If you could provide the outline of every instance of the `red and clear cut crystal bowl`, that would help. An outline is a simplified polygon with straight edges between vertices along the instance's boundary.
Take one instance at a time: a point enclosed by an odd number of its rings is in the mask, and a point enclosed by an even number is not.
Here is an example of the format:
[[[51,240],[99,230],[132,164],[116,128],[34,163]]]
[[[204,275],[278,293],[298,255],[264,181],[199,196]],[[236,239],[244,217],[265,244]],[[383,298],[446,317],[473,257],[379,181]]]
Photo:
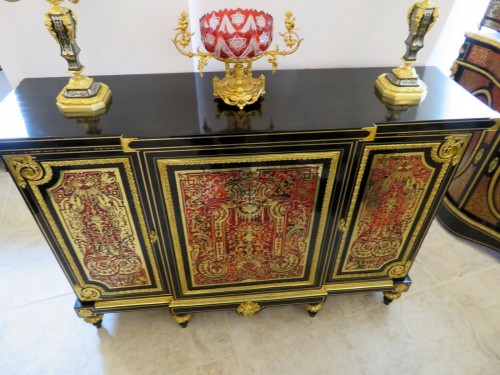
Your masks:
[[[236,60],[251,59],[260,55],[267,50],[272,41],[272,34],[273,20],[272,16],[262,11],[237,8],[239,9],[226,9],[212,12],[206,14],[200,18],[200,31],[202,41],[207,51],[214,54],[216,58],[225,59],[232,59]]]

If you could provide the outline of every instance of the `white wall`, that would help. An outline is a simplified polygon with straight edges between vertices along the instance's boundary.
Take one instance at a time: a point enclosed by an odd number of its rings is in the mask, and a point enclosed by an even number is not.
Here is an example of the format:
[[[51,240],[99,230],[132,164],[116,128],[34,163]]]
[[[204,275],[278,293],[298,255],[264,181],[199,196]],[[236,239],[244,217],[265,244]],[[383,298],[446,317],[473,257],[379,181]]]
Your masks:
[[[179,14],[183,10],[189,10],[191,19],[196,20],[206,12],[227,7],[236,7],[261,9],[273,14],[275,21],[274,46],[277,42],[283,48],[278,32],[284,31],[284,14],[288,9],[294,12],[299,33],[305,39],[300,48],[295,54],[279,59],[279,68],[353,67],[372,66],[398,66],[405,51],[404,41],[407,35],[406,12],[416,0],[364,0],[355,2],[351,0],[255,0],[251,1],[229,0],[81,0],[76,6],[67,1],[63,5],[72,8],[78,17],[79,25],[77,40],[81,49],[80,58],[88,75],[191,71],[195,70],[193,63],[176,51],[170,40],[173,36]],[[66,62],[59,56],[59,48],[43,24],[43,15],[50,6],[45,0],[23,0],[13,3],[0,0],[0,63],[3,67],[11,84],[15,87],[24,77],[49,76],[65,76]],[[426,38],[424,49],[419,52],[419,65],[426,64],[434,50],[455,2],[467,0],[434,0],[441,6],[441,18]],[[208,69],[222,70],[221,63],[211,62]],[[255,68],[269,68],[267,61],[261,61]],[[199,36],[197,21],[193,21],[192,30]]]

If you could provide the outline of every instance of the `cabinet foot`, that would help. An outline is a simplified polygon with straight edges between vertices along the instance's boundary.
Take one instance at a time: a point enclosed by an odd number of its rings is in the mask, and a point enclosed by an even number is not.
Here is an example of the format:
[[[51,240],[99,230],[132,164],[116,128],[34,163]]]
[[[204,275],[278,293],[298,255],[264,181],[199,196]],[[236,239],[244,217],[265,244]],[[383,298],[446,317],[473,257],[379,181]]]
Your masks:
[[[401,297],[402,293],[408,291],[410,283],[402,283],[397,285],[396,285],[393,291],[390,291],[384,292],[384,304],[389,305],[393,300],[398,299]]]
[[[321,310],[324,304],[323,303],[319,303],[317,304],[306,304],[305,307],[310,317],[315,317],[317,313]]]
[[[172,317],[182,328],[186,328],[191,317],[191,314],[173,314]]]
[[[395,299],[399,299],[401,297],[402,293],[398,292],[384,292],[384,304],[388,305],[394,301]]]
[[[102,326],[103,315],[101,313],[101,315],[91,318],[84,318],[84,319],[86,322],[91,324],[97,328],[101,328]]]
[[[94,313],[91,309],[86,308],[82,308],[76,310],[79,317],[83,318],[85,322],[86,322],[93,325],[97,328],[101,328],[102,326],[103,314],[98,314]]]

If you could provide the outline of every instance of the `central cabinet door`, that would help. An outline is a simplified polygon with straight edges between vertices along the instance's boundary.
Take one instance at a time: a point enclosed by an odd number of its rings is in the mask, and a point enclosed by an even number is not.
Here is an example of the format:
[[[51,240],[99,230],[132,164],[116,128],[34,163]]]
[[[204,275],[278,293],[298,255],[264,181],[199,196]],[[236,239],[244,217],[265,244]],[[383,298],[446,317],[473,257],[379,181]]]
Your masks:
[[[169,234],[170,244],[166,244],[169,262],[169,274],[173,276],[177,298],[191,298],[231,292],[262,292],[281,289],[310,288],[318,283],[319,264],[324,255],[321,251],[336,173],[339,165],[340,151],[323,152],[277,153],[237,156],[217,156],[180,158],[156,157],[154,162],[160,185],[163,209],[169,224],[164,228]]]

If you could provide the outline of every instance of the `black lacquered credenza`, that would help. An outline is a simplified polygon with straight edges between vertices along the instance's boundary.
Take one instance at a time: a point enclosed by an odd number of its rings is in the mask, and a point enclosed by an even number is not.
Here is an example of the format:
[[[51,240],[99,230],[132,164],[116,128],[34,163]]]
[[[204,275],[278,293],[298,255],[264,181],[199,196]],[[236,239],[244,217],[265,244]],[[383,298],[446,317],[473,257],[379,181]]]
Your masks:
[[[204,79],[189,73],[98,77],[113,90],[113,101],[108,111],[92,118],[65,118],[55,109],[54,96],[66,82],[64,78],[25,79],[16,90],[15,110],[20,111],[22,121],[8,125],[15,138],[0,139],[0,155],[77,295],[76,312],[88,322],[100,325],[104,313],[147,308],[168,308],[177,322],[185,326],[193,312],[231,308],[243,316],[255,315],[264,307],[286,304],[304,304],[311,315],[316,314],[329,294],[371,291],[383,291],[386,304],[398,297],[410,287],[409,270],[471,136],[477,131],[496,132],[500,124],[494,113],[434,67],[420,69],[419,74],[429,88],[427,98],[417,107],[386,106],[378,99],[372,83],[387,68],[292,70],[267,75],[265,99],[240,111],[223,105],[212,98],[210,73]]]

